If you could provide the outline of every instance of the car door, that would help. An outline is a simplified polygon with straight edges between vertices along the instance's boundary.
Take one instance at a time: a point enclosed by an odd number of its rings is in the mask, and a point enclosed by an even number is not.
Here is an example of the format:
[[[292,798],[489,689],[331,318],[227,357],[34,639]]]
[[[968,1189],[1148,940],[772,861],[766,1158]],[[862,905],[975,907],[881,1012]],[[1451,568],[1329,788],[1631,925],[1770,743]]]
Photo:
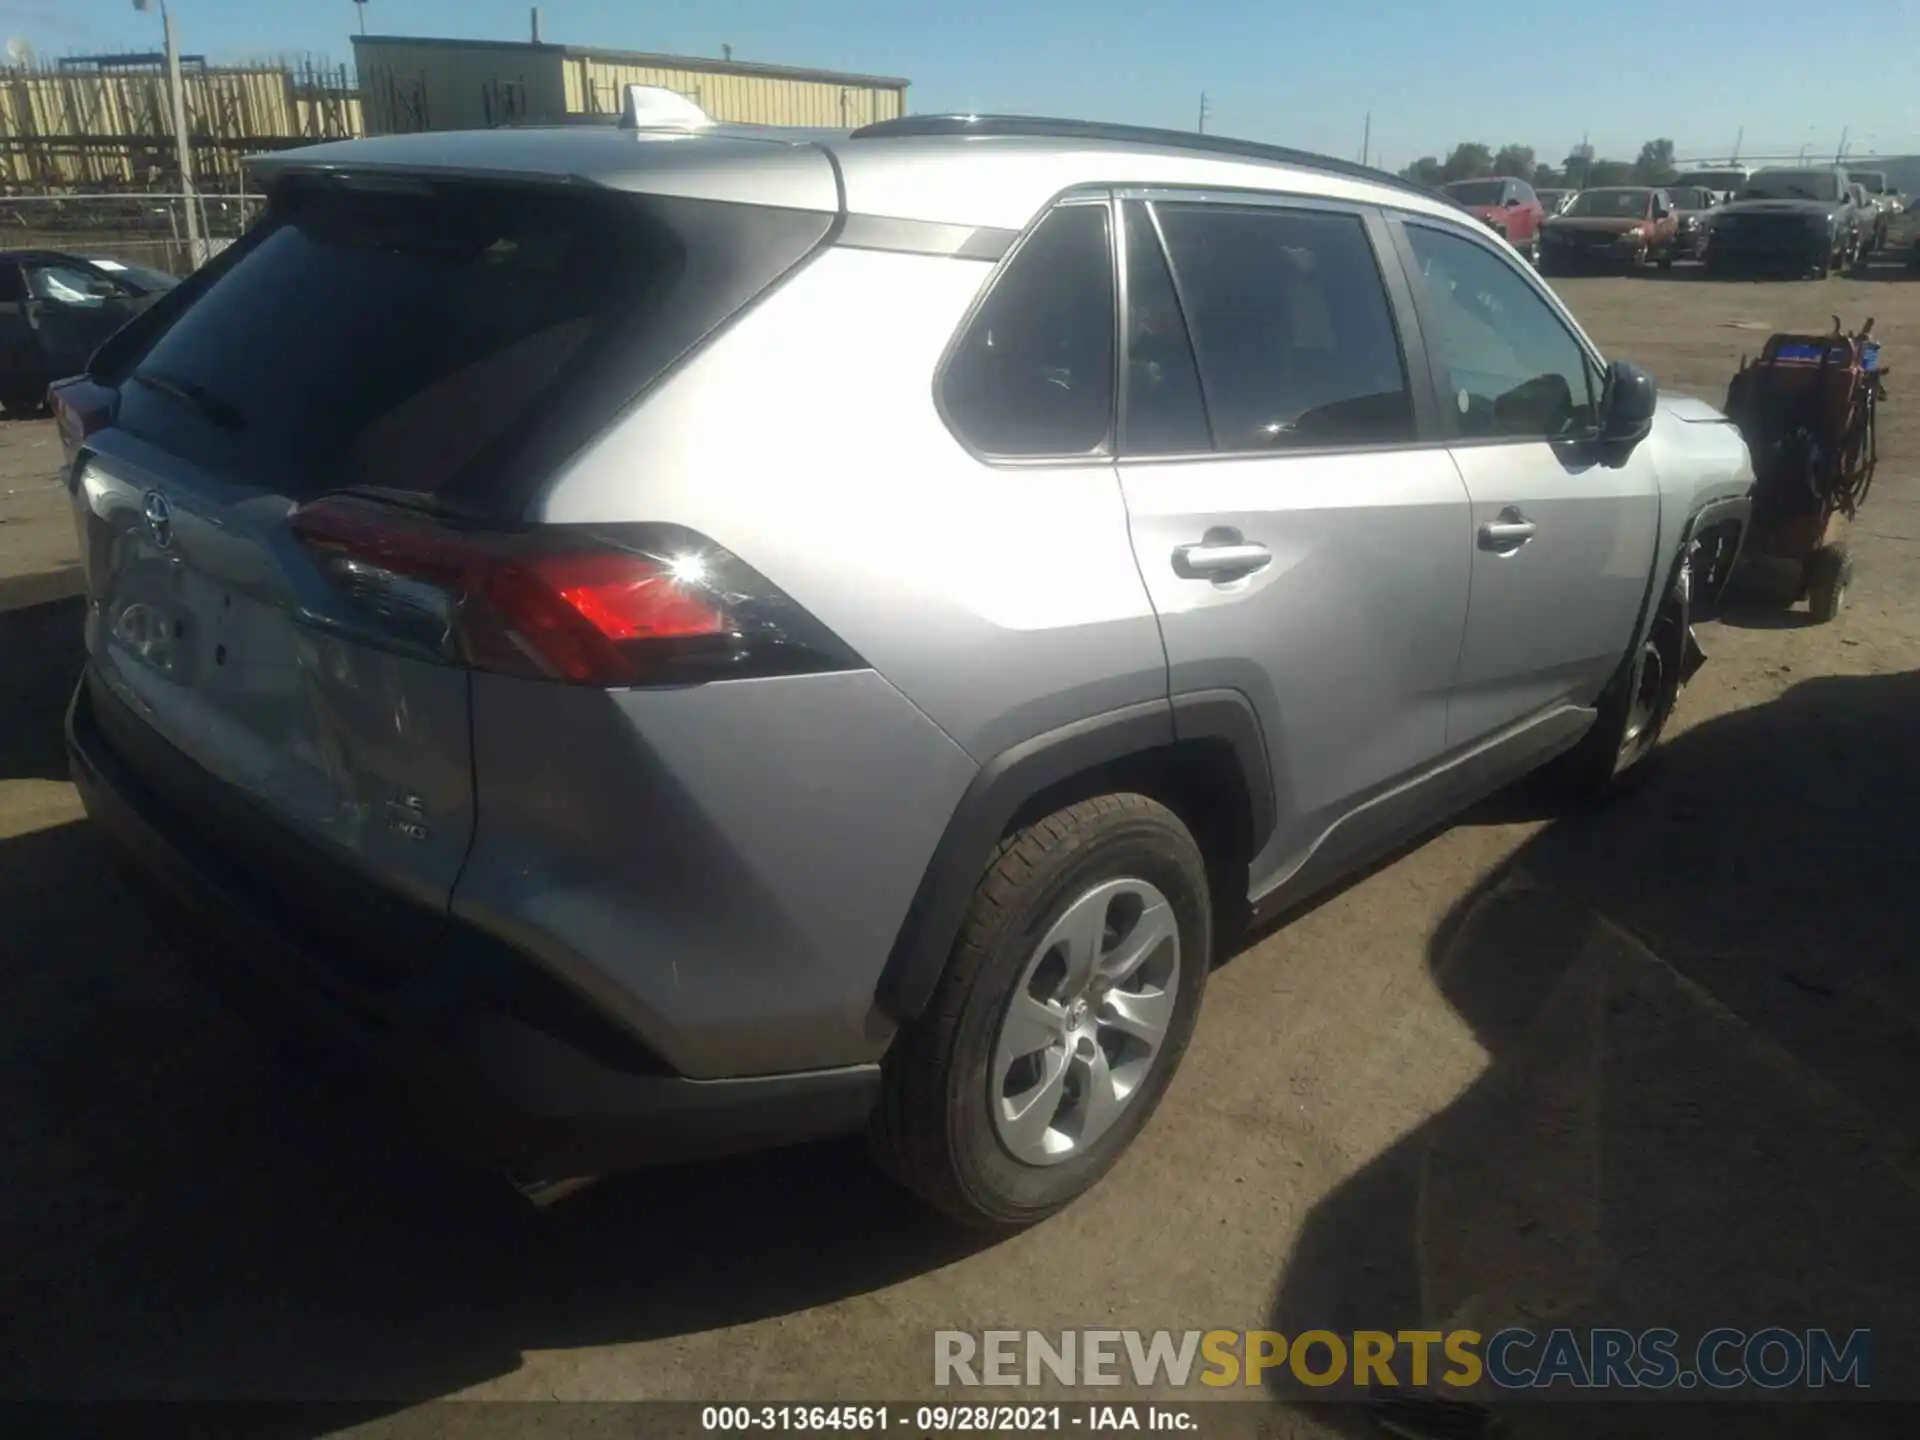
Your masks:
[[[1639,446],[1619,469],[1601,465],[1593,456],[1605,374],[1600,358],[1540,282],[1483,239],[1442,220],[1408,217],[1400,225],[1443,413],[1454,432],[1449,448],[1472,502],[1471,598],[1447,715],[1448,742],[1465,745],[1528,722],[1559,723],[1570,707],[1591,707],[1625,655],[1647,593],[1660,516],[1654,446]]]
[[[27,402],[29,397],[26,392],[35,378],[44,373],[38,357],[38,341],[29,307],[29,295],[20,265],[14,260],[0,260],[0,400],[10,404]]]
[[[82,372],[94,350],[132,317],[136,309],[131,293],[104,272],[76,261],[40,261],[25,266],[31,311],[50,377],[58,378]]]
[[[1446,697],[1466,615],[1469,545],[1467,493],[1439,438],[1406,283],[1376,212],[1331,201],[1145,192],[1121,196],[1125,352],[1119,469],[1137,559],[1161,625],[1178,719],[1182,696],[1234,691],[1252,705],[1267,744],[1276,794],[1277,830],[1249,876],[1256,897],[1303,873],[1308,860],[1335,870],[1378,842],[1397,814],[1366,803],[1434,765],[1446,743]]]
[[[1510,239],[1517,247],[1523,249],[1537,240],[1543,215],[1537,195],[1527,183],[1517,180],[1508,181]]]

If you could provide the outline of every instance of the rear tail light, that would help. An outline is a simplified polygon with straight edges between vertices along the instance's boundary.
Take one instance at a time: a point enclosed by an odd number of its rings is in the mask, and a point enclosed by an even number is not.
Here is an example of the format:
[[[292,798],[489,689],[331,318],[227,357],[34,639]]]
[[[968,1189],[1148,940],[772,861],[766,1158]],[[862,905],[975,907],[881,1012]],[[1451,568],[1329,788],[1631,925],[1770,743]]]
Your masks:
[[[56,430],[69,458],[83,441],[110,422],[117,396],[115,391],[83,376],[53,382],[45,398],[56,422]]]
[[[602,686],[669,684],[859,668],[865,663],[829,630],[739,558],[684,527],[662,525],[489,527],[358,494],[338,494],[296,509],[290,525],[330,581],[357,610],[392,636],[474,669]]]

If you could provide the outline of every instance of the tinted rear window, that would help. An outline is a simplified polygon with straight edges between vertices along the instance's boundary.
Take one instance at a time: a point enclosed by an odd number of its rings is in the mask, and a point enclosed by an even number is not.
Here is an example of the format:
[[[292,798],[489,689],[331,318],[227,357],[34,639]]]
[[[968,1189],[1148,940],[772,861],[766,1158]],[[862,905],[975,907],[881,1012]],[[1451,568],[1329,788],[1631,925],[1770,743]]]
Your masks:
[[[1463,205],[1490,205],[1502,203],[1506,191],[1505,182],[1498,180],[1454,182],[1446,187],[1446,193]]]
[[[308,180],[284,189],[242,256],[150,341],[123,385],[119,425],[228,477],[302,498],[348,485],[382,486],[483,504],[503,502],[591,437],[678,357],[807,254],[827,230],[830,216],[708,202],[471,183],[354,188]]]

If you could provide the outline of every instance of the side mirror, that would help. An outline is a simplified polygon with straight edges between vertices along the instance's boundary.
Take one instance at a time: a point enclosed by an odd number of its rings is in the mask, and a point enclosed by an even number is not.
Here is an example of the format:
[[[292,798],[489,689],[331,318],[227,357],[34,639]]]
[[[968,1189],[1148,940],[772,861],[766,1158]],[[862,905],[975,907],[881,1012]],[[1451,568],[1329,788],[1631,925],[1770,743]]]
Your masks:
[[[96,280],[88,283],[85,288],[88,295],[99,298],[112,298],[118,293],[115,286],[111,282]]]
[[[1651,432],[1658,401],[1657,384],[1650,374],[1631,361],[1617,360],[1610,364],[1601,406],[1601,422],[1598,443],[1602,453],[1602,463],[1615,468],[1624,464],[1633,451]]]
[[[1503,201],[1503,205],[1507,208],[1518,208],[1522,202],[1517,196],[1509,196]]]

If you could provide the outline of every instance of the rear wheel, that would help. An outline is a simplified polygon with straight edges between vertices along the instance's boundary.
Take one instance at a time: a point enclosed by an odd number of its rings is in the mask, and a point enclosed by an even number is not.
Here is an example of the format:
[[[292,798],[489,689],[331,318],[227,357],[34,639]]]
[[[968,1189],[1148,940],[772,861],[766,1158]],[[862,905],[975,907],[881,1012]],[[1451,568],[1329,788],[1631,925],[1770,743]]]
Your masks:
[[[1062,809],[1005,840],[981,881],[928,1011],[900,1033],[884,1064],[883,1095],[871,1135],[877,1159],[908,1188],[961,1222],[987,1229],[1012,1229],[1038,1221],[1067,1205],[1105,1174],[1151,1116],[1185,1050],[1207,980],[1212,938],[1206,867],[1194,838],[1176,815],[1143,795],[1113,793]]]
[[[1816,550],[1808,559],[1805,572],[1809,609],[1813,620],[1818,623],[1828,623],[1836,619],[1844,608],[1852,578],[1852,563],[1850,554],[1844,546],[1829,545]]]

